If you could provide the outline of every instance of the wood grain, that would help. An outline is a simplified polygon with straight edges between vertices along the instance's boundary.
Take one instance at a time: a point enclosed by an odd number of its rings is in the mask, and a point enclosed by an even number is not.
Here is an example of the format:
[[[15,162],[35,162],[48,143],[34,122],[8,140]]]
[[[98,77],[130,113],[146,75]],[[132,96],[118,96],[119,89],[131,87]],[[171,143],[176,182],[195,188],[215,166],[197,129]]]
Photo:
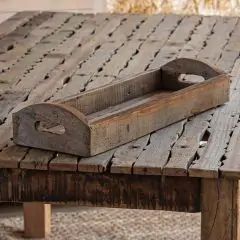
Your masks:
[[[239,198],[238,185],[238,181],[234,180],[224,179],[217,179],[219,180],[211,179],[202,179],[201,182],[201,209],[202,213],[201,224],[201,239],[211,240],[220,239],[231,240],[235,240],[239,239],[239,215],[238,204]]]
[[[95,155],[109,150],[143,136],[180,120],[224,103],[229,97],[229,78],[220,71],[200,61],[182,58],[170,61],[159,69],[140,74],[101,88],[60,100],[56,103],[46,104],[37,104],[29,106],[13,114],[13,140],[16,144],[73,154],[86,157]],[[185,73],[199,75],[205,78],[204,82],[194,84],[180,81],[177,76]],[[41,129],[36,126],[37,123],[56,126],[58,125],[64,127],[64,132],[60,133],[50,132],[48,127]],[[133,159],[130,153],[129,159]]]
[[[24,212],[24,236],[28,238],[45,238],[50,234],[51,230],[51,206],[52,205],[48,204],[33,202],[28,202],[30,203],[25,203],[23,204]]]
[[[238,101],[235,93],[238,89],[239,63],[238,59],[239,51],[239,34],[240,24],[238,18],[204,17],[187,17],[172,15],[163,16],[157,15],[150,18],[146,16],[142,18],[137,16],[128,19],[128,15],[99,15],[94,18],[92,15],[84,15],[78,14],[73,16],[68,14],[54,13],[52,17],[29,30],[29,38],[21,40],[24,50],[28,42],[32,47],[30,53],[23,57],[20,42],[15,42],[15,48],[0,55],[1,61],[0,66],[5,67],[16,59],[21,59],[14,65],[10,65],[9,76],[1,82],[1,89],[8,89],[8,82],[16,76],[20,76],[26,70],[23,80],[28,78],[30,85],[26,86],[28,94],[26,94],[24,84],[16,85],[11,92],[3,91],[0,98],[4,97],[6,101],[0,100],[1,114],[0,128],[1,136],[0,141],[1,149],[11,143],[11,113],[32,103],[50,99],[59,91],[64,93],[71,81],[67,82],[70,77],[79,77],[74,80],[77,85],[81,79],[86,78],[87,85],[83,87],[69,87],[70,91],[78,91],[98,87],[115,80],[118,76],[107,76],[108,72],[104,71],[104,67],[110,65],[107,69],[111,69],[113,56],[126,54],[116,71],[120,74],[136,73],[146,69],[150,69],[162,64],[172,58],[180,57],[197,57],[204,58],[212,63],[216,60],[219,67],[232,75],[231,94],[235,94],[234,101]],[[57,50],[57,55],[51,55],[63,58],[65,62],[53,68],[50,72],[46,73],[48,80],[36,78],[34,74],[30,76],[32,59],[39,61],[39,56],[53,47]],[[28,153],[28,149],[17,147],[14,154],[3,154],[7,149],[3,150],[0,154],[3,166],[19,166],[19,161]],[[88,62],[94,55],[97,66],[102,66],[102,71],[98,72],[92,78],[73,74],[85,64],[91,66]],[[81,163],[86,163],[86,168],[82,167],[82,171],[98,171],[98,165],[102,171],[106,166],[110,166],[113,154],[106,154],[106,158],[97,158],[88,165],[87,160]],[[188,132],[188,125],[184,122],[168,137],[174,141],[169,141],[170,145],[165,147],[171,156],[176,141],[182,134],[186,137],[184,129]],[[102,56],[98,64],[96,54],[107,41],[106,46],[114,45],[119,40],[124,44],[111,51],[111,55]],[[81,27],[86,34],[88,27],[96,32],[89,36],[94,40],[88,44],[88,36],[82,38],[81,46],[77,48],[77,37],[81,35]],[[127,50],[119,51],[128,41],[139,41],[140,45],[128,56]],[[28,21],[24,14],[12,21],[11,33]],[[76,170],[77,159],[67,162],[69,155],[61,158],[63,168]],[[148,174],[155,173],[160,174],[160,170],[151,167],[153,163],[149,160],[145,162],[144,171]],[[227,135],[220,149],[228,146],[224,144],[230,142],[237,128],[233,128],[230,132],[231,136]],[[208,141],[204,148],[198,148],[196,154],[194,150],[192,154],[201,156],[205,152]],[[50,31],[55,37],[49,37],[50,42],[38,40],[46,36]],[[148,147],[155,146],[156,142],[151,140],[151,133]],[[58,40],[70,35],[67,39],[58,46]],[[67,56],[60,55],[69,53],[70,49],[74,49],[72,55]],[[220,165],[227,163],[228,159],[221,159]],[[137,172],[134,168],[138,160],[137,158],[131,172]],[[220,173],[224,175],[224,165],[220,169]],[[232,176],[238,177],[236,169]],[[68,22],[59,27],[67,18]],[[100,24],[106,20],[106,26]],[[46,59],[46,63],[54,61]],[[163,162],[167,155],[167,151],[163,158]],[[67,47],[61,49],[61,44]],[[59,33],[62,29],[66,33]],[[40,68],[34,72],[41,72]],[[30,22],[34,20],[32,15]],[[13,39],[18,40],[17,35]],[[20,55],[14,55],[14,51]],[[234,70],[230,71],[234,64]],[[76,33],[72,35],[73,29]],[[2,76],[6,75],[0,74],[0,80]],[[162,142],[159,141],[159,148]],[[48,25],[52,29],[47,29]],[[40,14],[37,12],[34,16]],[[96,167],[94,164],[96,159]]]
[[[59,171],[54,171],[50,173],[48,171],[28,170],[7,170],[1,169],[0,199],[3,201],[32,202],[30,201],[57,202],[74,202],[80,205],[91,206],[101,206],[123,208],[148,209],[159,209],[176,211],[195,212],[200,210],[200,182],[198,178],[191,179],[183,177],[166,177],[163,179],[159,176],[143,176],[120,174],[112,174],[74,173]]]

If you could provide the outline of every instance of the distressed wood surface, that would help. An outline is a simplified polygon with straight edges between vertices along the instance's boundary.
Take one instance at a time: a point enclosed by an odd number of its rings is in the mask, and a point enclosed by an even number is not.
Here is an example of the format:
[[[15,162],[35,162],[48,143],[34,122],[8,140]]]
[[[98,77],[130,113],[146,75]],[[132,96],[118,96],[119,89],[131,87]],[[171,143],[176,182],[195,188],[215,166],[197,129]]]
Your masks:
[[[222,72],[200,61],[186,58],[180,58],[169,62],[160,68],[155,70],[132,76],[127,77],[125,81],[120,80],[101,88],[96,89],[51,103],[44,103],[31,105],[17,112],[12,115],[13,127],[13,139],[14,143],[25,146],[55,151],[87,157],[96,155],[117,147],[183,119],[217,106],[221,105],[229,100],[229,95],[230,79]],[[204,78],[203,82],[197,83],[184,82],[177,79],[182,74],[193,74],[198,75]],[[62,128],[61,132],[55,131],[57,126]],[[127,155],[131,158],[132,149]]]
[[[29,202],[33,201],[54,202],[74,202],[80,205],[93,206],[144,209],[180,211],[189,212],[200,212],[200,179],[196,178],[192,179],[185,177],[177,179],[173,177],[149,176],[118,174],[82,173],[65,172],[61,171],[55,171],[51,173],[47,171],[30,170],[8,169],[0,169],[0,176],[1,181],[0,190],[0,197],[1,201]],[[176,180],[180,183],[176,186]]]
[[[239,233],[239,219],[240,221],[239,212],[239,181],[231,179],[202,179],[201,190],[201,239],[206,240],[224,239],[225,240],[237,240],[240,238]]]
[[[240,177],[238,159],[238,141],[239,132],[238,121],[240,113],[238,108],[240,92],[239,78],[240,24],[239,18],[162,15],[151,16],[139,15],[111,15],[107,14],[87,15],[64,13],[42,13],[34,12],[17,14],[0,25],[0,40],[1,44],[0,67],[0,167],[5,168],[47,169],[68,171],[95,172],[123,172],[127,174],[172,175],[207,177],[216,178],[220,176]],[[137,153],[130,151],[127,145],[120,147],[128,150],[119,155],[119,147],[113,150],[92,158],[78,158],[73,156],[56,153],[50,154],[44,151],[13,146],[11,139],[12,135],[12,113],[30,104],[46,101],[51,101],[110,83],[126,75],[134,74],[161,66],[168,61],[178,57],[190,57],[208,61],[230,74],[232,79],[230,103],[198,116],[180,122],[152,133],[147,136],[148,141],[144,142]],[[192,76],[185,76],[185,81],[189,80]]]

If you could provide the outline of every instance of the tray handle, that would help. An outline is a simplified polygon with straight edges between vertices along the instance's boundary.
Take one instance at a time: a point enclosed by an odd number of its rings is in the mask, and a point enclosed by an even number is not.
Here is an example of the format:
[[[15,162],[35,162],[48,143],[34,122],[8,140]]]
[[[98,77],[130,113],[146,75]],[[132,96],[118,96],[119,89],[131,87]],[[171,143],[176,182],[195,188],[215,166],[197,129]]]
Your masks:
[[[179,81],[179,76],[182,74],[186,74],[197,75],[203,77],[205,81],[220,75],[224,75],[225,73],[210,65],[202,61],[196,60],[197,59],[183,58],[178,58],[167,63],[161,67],[161,71],[162,87],[166,89],[177,90],[196,84],[192,82],[187,82]]]
[[[45,103],[41,103],[28,106],[13,114],[13,139],[14,143],[25,146],[65,152],[76,154],[77,153],[82,156],[89,156],[90,148],[89,150],[90,134],[90,130],[84,115],[80,112],[73,108],[59,104]]]

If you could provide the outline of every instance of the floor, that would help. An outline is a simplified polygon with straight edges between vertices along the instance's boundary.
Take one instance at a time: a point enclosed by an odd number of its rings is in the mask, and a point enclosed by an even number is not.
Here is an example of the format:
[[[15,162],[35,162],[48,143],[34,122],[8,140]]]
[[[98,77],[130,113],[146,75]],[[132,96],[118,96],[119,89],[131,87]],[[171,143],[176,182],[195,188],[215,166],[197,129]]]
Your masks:
[[[101,208],[84,208],[71,206],[69,207],[62,207],[58,206],[53,209],[52,228],[52,234],[46,239],[53,240],[63,240],[67,239],[72,240],[114,240],[133,240],[142,240],[146,239],[151,240],[200,240],[200,214],[173,213],[160,211],[142,210],[111,209]],[[23,239],[23,225],[22,210],[21,206],[13,207],[0,207],[0,240],[12,240]]]

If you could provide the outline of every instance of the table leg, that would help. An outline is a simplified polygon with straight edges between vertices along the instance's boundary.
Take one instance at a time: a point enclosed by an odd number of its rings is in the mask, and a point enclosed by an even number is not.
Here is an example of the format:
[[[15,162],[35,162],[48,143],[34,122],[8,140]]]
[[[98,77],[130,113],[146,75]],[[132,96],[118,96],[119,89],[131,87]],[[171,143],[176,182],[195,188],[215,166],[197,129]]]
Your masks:
[[[25,237],[38,238],[44,238],[50,233],[51,229],[51,204],[46,204],[39,202],[28,202],[23,204],[24,212],[24,235]]]
[[[202,214],[201,223],[201,240],[236,240],[240,239],[239,218],[238,206],[239,204],[239,184],[238,180],[226,179],[201,179],[201,210]]]

